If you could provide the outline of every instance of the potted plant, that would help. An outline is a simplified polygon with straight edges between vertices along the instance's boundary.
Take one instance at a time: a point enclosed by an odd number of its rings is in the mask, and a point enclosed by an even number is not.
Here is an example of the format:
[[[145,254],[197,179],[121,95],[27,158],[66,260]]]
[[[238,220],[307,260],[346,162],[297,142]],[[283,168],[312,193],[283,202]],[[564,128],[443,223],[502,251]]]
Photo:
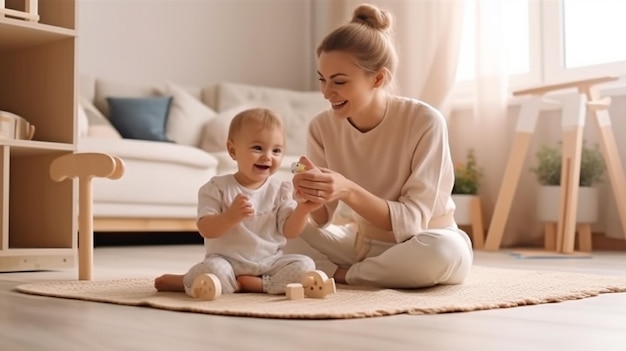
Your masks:
[[[541,186],[539,190],[537,212],[540,220],[544,222],[557,222],[559,217],[559,210],[562,153],[560,142],[555,146],[541,145],[536,154],[537,165],[530,170],[536,175]],[[597,220],[598,212],[598,189],[594,186],[603,181],[605,170],[605,163],[598,144],[590,146],[584,141],[582,146],[581,157],[579,189],[577,209],[577,223],[592,223]]]
[[[472,203],[477,202],[479,207],[478,192],[482,175],[482,170],[478,165],[473,148],[469,149],[466,155],[466,159],[464,163],[457,163],[455,166],[455,179],[452,191],[452,197],[456,205],[455,216],[456,222],[460,225],[472,224]]]

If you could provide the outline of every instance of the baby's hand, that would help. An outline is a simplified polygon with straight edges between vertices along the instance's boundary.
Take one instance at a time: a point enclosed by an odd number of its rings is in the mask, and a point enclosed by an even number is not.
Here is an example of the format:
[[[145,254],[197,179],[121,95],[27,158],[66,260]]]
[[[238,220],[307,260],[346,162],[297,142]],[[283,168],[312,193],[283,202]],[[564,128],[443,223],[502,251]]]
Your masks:
[[[239,222],[245,218],[253,216],[255,211],[247,195],[243,194],[238,194],[235,198],[231,205],[226,211],[230,217],[234,219],[235,221]]]

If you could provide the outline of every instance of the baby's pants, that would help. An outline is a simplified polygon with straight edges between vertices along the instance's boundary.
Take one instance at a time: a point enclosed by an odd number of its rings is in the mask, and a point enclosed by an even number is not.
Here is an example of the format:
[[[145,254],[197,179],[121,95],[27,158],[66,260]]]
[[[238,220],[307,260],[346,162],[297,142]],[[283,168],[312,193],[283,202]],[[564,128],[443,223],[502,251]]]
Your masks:
[[[275,258],[257,263],[251,264],[232,259],[218,254],[210,254],[201,262],[193,266],[184,276],[184,284],[185,292],[191,296],[192,286],[195,278],[202,274],[213,274],[217,276],[222,286],[222,293],[233,293],[239,290],[239,285],[236,279],[237,276],[242,275],[260,276],[263,281],[263,291],[270,294],[281,294],[285,293],[287,284],[292,283],[299,283],[303,275],[307,272],[315,270],[315,264],[313,260],[306,256],[298,254],[291,254],[281,255]]]
[[[305,254],[315,260],[317,267],[332,277],[338,265],[349,269],[345,279],[349,285],[370,285],[389,288],[416,288],[432,286],[439,284],[458,284],[463,282],[470,270],[473,259],[472,243],[466,233],[454,226],[445,228],[431,229],[415,235],[402,243],[393,243],[371,240],[371,248],[368,254],[360,263],[357,259],[354,244],[356,233],[349,226],[329,225],[325,229],[309,224],[301,236],[288,242],[285,252]]]

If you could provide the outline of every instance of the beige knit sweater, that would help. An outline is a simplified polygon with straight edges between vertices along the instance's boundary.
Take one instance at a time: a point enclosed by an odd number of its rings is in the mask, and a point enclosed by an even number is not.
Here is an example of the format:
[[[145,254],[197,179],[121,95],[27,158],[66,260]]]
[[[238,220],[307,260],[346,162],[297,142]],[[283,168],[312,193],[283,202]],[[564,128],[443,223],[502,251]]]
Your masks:
[[[454,181],[454,170],[450,154],[446,119],[436,110],[423,102],[403,97],[391,96],[385,117],[381,123],[370,131],[363,133],[352,126],[348,120],[336,118],[331,110],[324,111],[314,118],[310,124],[307,145],[309,158],[318,166],[328,168],[341,174],[375,195],[387,201],[390,210],[393,236],[371,224],[354,212],[350,214],[359,227],[360,234],[378,240],[393,237],[396,242],[402,242],[428,228],[445,227],[454,224],[453,214],[455,206],[450,196]],[[330,219],[334,216],[338,202],[327,204]]]

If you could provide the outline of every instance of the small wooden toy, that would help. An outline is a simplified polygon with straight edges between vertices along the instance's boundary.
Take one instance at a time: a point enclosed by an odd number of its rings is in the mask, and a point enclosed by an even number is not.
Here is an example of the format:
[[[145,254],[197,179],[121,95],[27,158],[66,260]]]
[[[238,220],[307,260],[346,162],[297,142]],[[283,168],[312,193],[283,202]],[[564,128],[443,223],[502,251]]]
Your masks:
[[[205,300],[214,300],[221,296],[222,290],[221,284],[218,278],[213,274],[203,274],[196,277],[192,285],[192,296],[198,299]]]
[[[332,294],[336,292],[336,288],[334,278],[329,278],[322,270],[317,270],[308,272],[301,278],[301,284],[296,283],[288,284],[286,293],[289,300],[296,300],[304,298],[304,296],[311,298],[324,298],[328,295]]]
[[[287,299],[292,300],[299,300],[304,299],[304,290],[302,284],[298,283],[292,283],[287,285],[286,290],[286,295]]]
[[[305,296],[309,297],[318,298],[323,298],[327,296],[336,292],[336,288],[334,278],[329,278],[322,270],[316,270],[306,273],[301,280],[302,284],[304,288],[304,292]]]
[[[291,172],[295,174],[296,173],[303,172],[306,170],[306,166],[304,164],[297,162],[293,162],[291,166]]]

